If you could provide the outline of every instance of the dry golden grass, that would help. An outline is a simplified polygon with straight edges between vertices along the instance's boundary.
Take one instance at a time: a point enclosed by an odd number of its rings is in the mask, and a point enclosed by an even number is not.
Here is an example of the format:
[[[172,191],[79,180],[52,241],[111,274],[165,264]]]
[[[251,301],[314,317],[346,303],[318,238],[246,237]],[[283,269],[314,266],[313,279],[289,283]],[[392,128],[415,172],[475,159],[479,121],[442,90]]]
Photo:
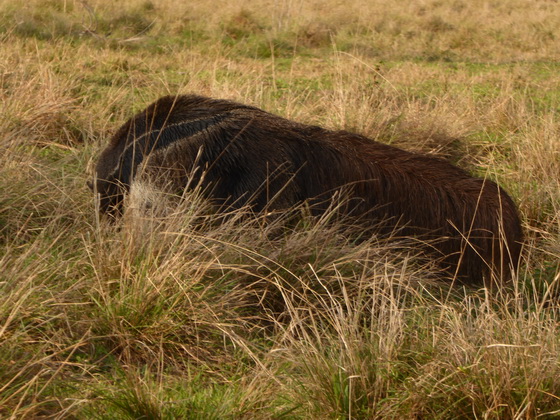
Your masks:
[[[560,76],[560,16],[556,2],[546,0],[383,2],[288,1],[180,2],[173,0],[120,2],[56,0],[0,1],[0,386],[0,418],[477,418],[502,419],[553,418],[560,415],[560,325],[559,321],[560,243]],[[355,131],[408,149],[441,155],[472,172],[498,181],[517,201],[528,238],[520,272],[510,290],[494,295],[437,283],[431,266],[417,257],[410,241],[387,242],[374,238],[354,244],[324,221],[244,219],[241,213],[219,221],[195,195],[166,208],[162,219],[132,209],[119,226],[107,226],[96,217],[94,202],[86,185],[94,160],[110,135],[125,119],[163,94],[193,92],[245,102],[302,122]]]

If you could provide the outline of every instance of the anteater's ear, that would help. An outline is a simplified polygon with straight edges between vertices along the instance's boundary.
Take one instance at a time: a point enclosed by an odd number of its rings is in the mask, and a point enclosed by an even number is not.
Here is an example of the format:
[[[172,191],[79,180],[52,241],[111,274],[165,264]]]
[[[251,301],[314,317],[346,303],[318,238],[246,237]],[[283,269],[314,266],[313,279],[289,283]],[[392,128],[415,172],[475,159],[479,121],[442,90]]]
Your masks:
[[[89,179],[86,183],[90,190],[93,191],[94,189],[93,182],[90,180]]]

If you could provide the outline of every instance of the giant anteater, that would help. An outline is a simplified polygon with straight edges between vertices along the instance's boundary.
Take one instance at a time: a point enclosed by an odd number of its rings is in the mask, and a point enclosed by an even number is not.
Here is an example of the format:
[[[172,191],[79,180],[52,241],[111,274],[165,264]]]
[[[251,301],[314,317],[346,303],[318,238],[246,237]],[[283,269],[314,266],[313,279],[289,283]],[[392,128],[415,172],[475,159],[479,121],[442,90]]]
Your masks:
[[[163,97],[125,123],[116,133],[100,156],[96,169],[96,188],[101,212],[115,216],[120,213],[124,197],[137,176],[146,173],[162,177],[178,193],[196,184],[201,185],[206,196],[222,208],[249,205],[256,211],[286,209],[306,200],[315,214],[324,211],[332,197],[342,194],[347,198],[343,213],[374,226],[382,223],[390,229],[400,226],[400,233],[429,240],[437,238],[432,245],[446,269],[462,281],[480,285],[492,273],[499,278],[507,278],[518,262],[522,237],[519,218],[514,204],[509,196],[493,182],[472,177],[462,170],[441,159],[409,152],[345,131],[332,131],[287,120],[251,106],[193,95]]]

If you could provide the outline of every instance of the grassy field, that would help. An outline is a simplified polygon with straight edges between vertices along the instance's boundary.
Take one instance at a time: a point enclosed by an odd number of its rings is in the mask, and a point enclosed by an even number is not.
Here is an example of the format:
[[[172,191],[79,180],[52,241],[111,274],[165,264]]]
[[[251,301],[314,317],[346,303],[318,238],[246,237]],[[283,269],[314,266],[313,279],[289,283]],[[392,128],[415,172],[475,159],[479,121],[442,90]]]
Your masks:
[[[553,0],[428,0],[424,1],[248,0],[225,1],[127,0],[120,2],[60,0],[1,0],[0,13],[0,418],[187,419],[345,418],[352,419],[521,419],[560,418],[560,5]],[[410,241],[375,238],[355,244],[326,221],[302,219],[297,225],[255,219],[241,224],[236,216],[220,222],[196,196],[181,203],[165,220],[126,216],[119,226],[107,226],[97,218],[93,197],[86,186],[95,160],[110,136],[128,117],[163,95],[189,92],[241,101],[302,122],[358,132],[379,141],[446,158],[475,175],[498,181],[518,204],[527,240],[520,272],[509,289],[495,295],[438,282],[431,266],[416,257]]]

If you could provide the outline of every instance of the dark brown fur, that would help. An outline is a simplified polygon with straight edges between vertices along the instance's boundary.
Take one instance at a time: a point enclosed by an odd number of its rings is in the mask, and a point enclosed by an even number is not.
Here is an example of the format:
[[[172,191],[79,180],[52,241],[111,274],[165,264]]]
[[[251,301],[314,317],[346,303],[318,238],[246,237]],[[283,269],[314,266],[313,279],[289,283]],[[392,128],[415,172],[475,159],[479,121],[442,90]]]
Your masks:
[[[314,212],[324,211],[333,195],[342,190],[348,199],[343,212],[367,219],[372,226],[384,222],[387,228],[402,227],[401,233],[428,239],[438,238],[433,245],[443,257],[443,263],[450,272],[457,272],[459,279],[478,285],[491,271],[507,279],[510,268],[516,268],[519,257],[522,233],[515,205],[507,194],[492,181],[473,178],[464,171],[440,159],[401,150],[346,131],[331,131],[290,121],[255,108],[224,100],[218,100],[192,95],[163,97],[123,125],[114,136],[100,158],[96,168],[97,190],[100,195],[100,208],[103,213],[117,214],[132,181],[142,172],[163,176],[170,186],[179,193],[190,185],[201,184],[208,197],[223,206],[239,207],[249,203],[257,212],[266,209],[284,209],[308,200]]]

